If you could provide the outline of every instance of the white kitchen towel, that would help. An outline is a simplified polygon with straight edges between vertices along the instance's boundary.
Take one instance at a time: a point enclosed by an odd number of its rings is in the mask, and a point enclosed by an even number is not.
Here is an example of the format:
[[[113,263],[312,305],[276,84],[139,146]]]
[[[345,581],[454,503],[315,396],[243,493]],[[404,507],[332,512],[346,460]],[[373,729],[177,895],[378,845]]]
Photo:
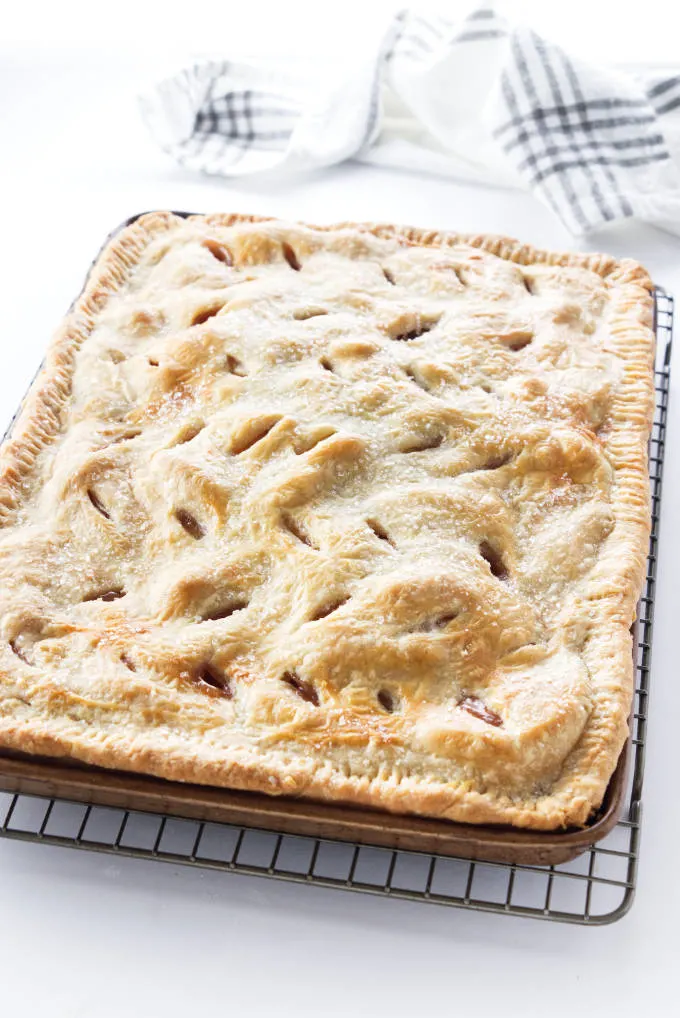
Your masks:
[[[549,206],[571,232],[580,236],[615,220],[637,217],[680,235],[680,74],[645,78],[581,62],[524,26],[510,24],[488,5],[472,7],[459,21],[402,10],[375,41],[364,40],[363,52],[354,52],[346,67],[294,71],[226,61],[200,62],[165,80],[140,99],[143,117],[159,145],[185,166],[211,174],[234,176],[266,171],[293,173],[327,166],[349,159],[443,175],[470,182],[530,189]]]

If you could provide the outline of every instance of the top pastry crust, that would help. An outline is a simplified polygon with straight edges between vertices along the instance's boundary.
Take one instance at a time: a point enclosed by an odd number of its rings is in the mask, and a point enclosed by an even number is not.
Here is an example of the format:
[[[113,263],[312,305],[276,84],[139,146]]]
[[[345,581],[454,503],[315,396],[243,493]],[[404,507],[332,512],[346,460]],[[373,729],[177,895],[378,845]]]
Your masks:
[[[626,737],[633,678],[630,629],[644,576],[649,525],[647,446],[653,406],[652,283],[639,265],[598,255],[551,254],[496,237],[465,237],[388,226],[352,225],[318,228],[240,216],[179,217],[156,212],[142,217],[111,240],[52,345],[0,458],[0,746],[179,780],[344,801],[468,822],[503,822],[542,830],[583,823],[600,803]]]

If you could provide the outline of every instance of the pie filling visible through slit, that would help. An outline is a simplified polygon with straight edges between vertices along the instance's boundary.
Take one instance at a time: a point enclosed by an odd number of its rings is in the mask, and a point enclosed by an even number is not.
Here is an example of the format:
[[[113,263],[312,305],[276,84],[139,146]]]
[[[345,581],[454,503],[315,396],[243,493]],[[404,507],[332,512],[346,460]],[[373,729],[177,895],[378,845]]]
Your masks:
[[[649,526],[646,448],[653,405],[652,283],[640,265],[603,256],[544,253],[499,237],[468,237],[387,226],[351,225],[316,228],[242,216],[151,213],[118,233],[98,259],[81,298],[62,325],[0,457],[0,747],[178,780],[351,803],[466,822],[506,823],[545,830],[586,823],[602,799],[626,737],[633,682],[630,628],[643,581]]]

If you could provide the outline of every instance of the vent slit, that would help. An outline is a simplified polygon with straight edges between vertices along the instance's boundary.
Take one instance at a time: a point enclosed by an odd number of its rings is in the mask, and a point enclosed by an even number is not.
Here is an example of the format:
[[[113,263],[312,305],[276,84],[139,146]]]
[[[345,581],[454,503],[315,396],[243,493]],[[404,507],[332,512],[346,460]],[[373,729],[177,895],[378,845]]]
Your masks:
[[[380,522],[374,519],[366,520],[367,525],[378,539],[389,544],[394,548],[396,548],[395,543]]]
[[[286,512],[281,512],[281,520],[282,526],[294,537],[303,544],[311,548],[316,549],[316,547],[300,523],[290,514]]]
[[[205,427],[205,423],[201,422],[193,425],[187,426],[185,430],[181,433],[173,445],[177,446],[188,443],[198,436]]]
[[[23,651],[17,645],[16,641],[13,639],[9,641],[10,648],[12,651],[21,661],[30,666],[32,666],[32,663]]]
[[[388,330],[391,340],[402,342],[414,340],[427,333],[433,329],[438,323],[441,316],[434,318],[422,318],[418,313],[411,317],[414,323],[412,329],[403,329],[399,330],[397,326],[393,326],[397,331]]]
[[[243,429],[240,435],[232,439],[231,450],[232,454],[239,455],[247,451],[267,436],[270,432],[281,419],[280,416],[276,418],[251,422],[247,427]]]
[[[415,369],[409,365],[404,368],[404,372],[409,379],[423,391],[429,394],[430,390],[427,384],[416,374]]]
[[[423,632],[431,632],[435,630],[443,629],[457,618],[460,612],[451,612],[449,613],[444,613],[438,616],[426,620],[418,627],[418,631]]]
[[[415,438],[412,444],[403,447],[400,451],[405,454],[430,450],[438,448],[442,445],[444,438],[442,434],[436,434],[431,436],[424,436],[421,438]]]
[[[203,613],[201,617],[201,621],[216,621],[226,619],[248,607],[249,602],[242,599],[238,599],[228,603],[212,611]]]
[[[495,727],[501,727],[503,724],[503,720],[500,715],[487,706],[483,701],[474,696],[465,696],[458,704],[459,707],[475,717]]]
[[[326,618],[336,611],[350,600],[349,596],[324,604],[318,607],[311,617],[309,621],[317,621]]]
[[[83,602],[101,601],[106,602],[112,602],[126,596],[126,591],[121,588],[112,588],[104,591],[93,593],[83,598]]]
[[[290,267],[292,269],[296,271],[300,271],[301,265],[294,250],[290,244],[286,242],[282,242],[282,249],[283,257]]]
[[[193,515],[183,508],[174,510],[174,515],[176,519],[186,532],[197,541],[205,536],[205,529]]]
[[[489,471],[499,469],[508,464],[512,459],[512,455],[509,453],[497,455],[499,456],[489,458],[479,469]]]
[[[87,491],[87,495],[92,506],[103,516],[107,519],[111,519],[110,513],[107,509],[94,490],[90,488]]]
[[[224,305],[220,304],[209,307],[200,309],[195,313],[191,321],[192,326],[203,324],[211,318],[217,315]]]
[[[492,546],[488,541],[482,541],[479,547],[479,552],[482,557],[487,563],[493,576],[500,580],[504,580],[508,578],[508,570],[499,551]]]
[[[234,265],[233,258],[231,251],[224,245],[212,239],[207,239],[202,242],[204,246],[215,259],[230,267]]]
[[[301,679],[295,670],[285,671],[281,678],[283,682],[296,692],[298,696],[306,702],[318,707],[320,702],[317,690],[311,683]]]
[[[329,429],[315,435],[300,436],[294,443],[295,451],[297,455],[301,455],[311,451],[323,442],[335,435],[336,433],[333,429]]]
[[[527,332],[525,333],[518,333],[514,339],[510,340],[507,344],[508,349],[513,352],[518,352],[520,351],[532,343],[534,337],[532,333]]]
[[[138,429],[132,429],[111,438],[108,444],[112,445],[120,443],[124,441],[129,441],[137,437],[143,433]]]
[[[389,689],[381,689],[377,695],[377,699],[381,707],[388,713],[394,713],[397,709],[399,705],[399,700]]]
[[[231,354],[226,354],[225,361],[225,370],[234,375],[241,377],[245,377],[247,373],[243,364],[238,358]]]
[[[195,677],[200,687],[204,685],[217,692],[227,699],[233,699],[233,691],[229,678],[219,671],[212,665],[205,664],[197,673]]]

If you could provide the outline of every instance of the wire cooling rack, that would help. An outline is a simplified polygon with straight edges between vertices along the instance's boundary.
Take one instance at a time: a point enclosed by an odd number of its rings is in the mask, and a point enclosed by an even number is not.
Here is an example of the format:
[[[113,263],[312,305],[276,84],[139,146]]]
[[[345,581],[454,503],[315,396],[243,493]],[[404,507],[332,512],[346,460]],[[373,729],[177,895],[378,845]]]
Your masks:
[[[169,816],[96,806],[20,794],[0,793],[0,837],[129,856],[374,894],[380,896],[588,925],[608,924],[622,917],[631,906],[635,889],[639,845],[659,522],[669,386],[673,314],[673,298],[657,290],[655,312],[658,357],[655,375],[656,406],[650,452],[652,523],[645,590],[640,600],[633,728],[634,754],[622,819],[607,837],[570,863],[556,866],[505,865],[379,848],[322,839],[285,835],[219,823],[192,821]]]

